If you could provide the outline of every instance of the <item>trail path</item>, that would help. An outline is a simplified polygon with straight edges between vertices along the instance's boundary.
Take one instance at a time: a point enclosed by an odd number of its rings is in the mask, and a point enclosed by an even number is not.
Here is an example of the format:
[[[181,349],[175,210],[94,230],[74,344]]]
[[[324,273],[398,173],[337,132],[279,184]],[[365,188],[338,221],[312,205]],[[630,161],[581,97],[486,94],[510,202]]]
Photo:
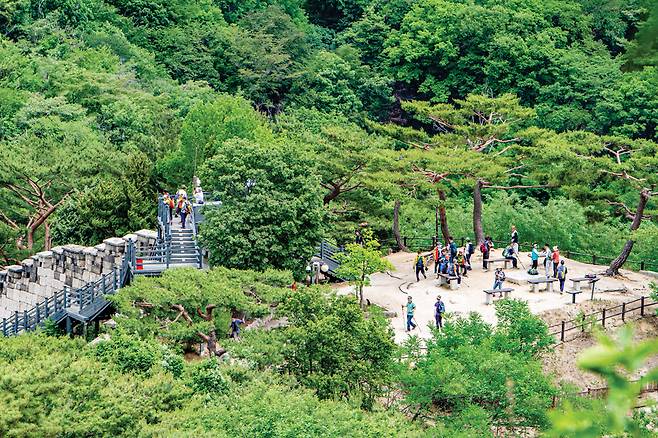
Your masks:
[[[441,295],[446,307],[446,312],[465,315],[473,311],[480,313],[485,321],[496,324],[495,306],[485,304],[485,295],[482,290],[493,287],[493,270],[483,271],[481,257],[478,253],[472,261],[473,268],[457,290],[451,290],[446,287],[440,287],[433,272],[428,273],[428,278],[416,283],[413,265],[415,254],[399,252],[386,257],[396,267],[392,273],[374,274],[371,278],[371,286],[364,288],[364,296],[373,303],[391,311],[397,312],[397,316],[391,320],[396,342],[401,343],[410,336],[406,331],[402,305],[406,303],[407,295],[412,296],[417,307],[415,317],[419,327],[410,333],[425,338],[430,338],[430,325],[434,324],[434,305],[437,295]],[[596,284],[595,298],[620,302],[627,301],[650,293],[648,286],[652,278],[630,271],[622,271],[625,279],[609,278],[605,277]],[[548,310],[565,307],[570,307],[571,295],[557,292],[549,293],[542,291],[531,294],[529,284],[514,284],[510,281],[506,281],[503,287],[511,287],[515,289],[511,297],[527,301],[533,314]],[[569,271],[568,277],[579,277],[589,273],[600,273],[606,268],[564,259]],[[506,273],[508,278],[521,278],[526,276],[524,269],[507,269]],[[582,285],[583,293],[577,296],[578,303],[590,298],[588,285]],[[353,292],[352,286],[342,284],[336,286],[340,294]],[[521,253],[521,260],[528,268],[530,259],[526,253]],[[571,289],[571,283],[568,279],[564,290]],[[500,251],[496,251],[492,258],[500,257]],[[558,282],[554,283],[555,290],[559,291]],[[540,278],[543,273],[540,265]]]

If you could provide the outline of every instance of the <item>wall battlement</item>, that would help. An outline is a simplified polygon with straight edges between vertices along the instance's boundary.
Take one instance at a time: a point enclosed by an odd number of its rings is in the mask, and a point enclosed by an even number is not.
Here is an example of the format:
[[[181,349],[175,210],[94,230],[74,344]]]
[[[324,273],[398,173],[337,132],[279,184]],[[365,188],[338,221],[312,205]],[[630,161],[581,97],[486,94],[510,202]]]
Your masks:
[[[141,230],[133,234],[129,234],[121,238],[110,238],[93,247],[85,247],[77,245],[66,245],[38,253],[22,261],[20,265],[9,266],[0,271],[0,318],[7,318],[15,312],[21,312],[32,308],[65,287],[78,288],[98,279],[103,275],[120,266],[128,241],[133,240],[138,250],[146,250],[156,244],[157,232],[149,230]]]

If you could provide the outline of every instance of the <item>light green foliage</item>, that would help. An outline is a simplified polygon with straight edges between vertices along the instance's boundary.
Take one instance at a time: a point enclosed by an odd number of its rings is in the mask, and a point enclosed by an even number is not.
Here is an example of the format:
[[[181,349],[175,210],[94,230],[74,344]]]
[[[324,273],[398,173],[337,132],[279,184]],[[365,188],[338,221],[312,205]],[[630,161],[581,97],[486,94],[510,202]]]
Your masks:
[[[165,180],[173,184],[188,184],[205,162],[217,153],[223,142],[233,138],[270,141],[271,136],[263,118],[251,108],[248,102],[242,98],[225,95],[220,95],[210,102],[199,103],[192,107],[183,122],[180,135],[180,149],[173,152],[159,165],[159,170]],[[210,188],[211,183],[205,185],[206,189]]]
[[[204,186],[217,194],[223,203],[221,207],[208,211],[201,235],[202,242],[209,249],[211,263],[238,268],[263,270],[269,267],[281,268],[300,272],[311,255],[314,247],[320,240],[324,217],[321,194],[317,176],[307,174],[306,157],[289,147],[275,144],[268,145],[241,140],[225,142],[216,155],[208,161],[200,173]],[[253,187],[246,186],[248,180],[254,183]]]
[[[363,245],[353,243],[346,246],[345,252],[337,255],[340,266],[337,273],[339,277],[354,284],[356,294],[362,307],[364,306],[363,291],[364,286],[370,285],[370,275],[378,272],[382,272],[392,269],[393,265],[387,260],[383,258],[379,249],[379,243],[374,239],[370,230],[364,230],[363,234],[364,240]]]
[[[290,319],[291,325],[286,331],[286,341],[284,347],[284,369],[293,374],[304,385],[315,390],[320,398],[333,398],[338,397],[360,399],[362,407],[372,408],[376,398],[381,394],[390,377],[393,348],[392,334],[387,322],[381,315],[372,314],[367,319],[352,297],[323,296],[323,289],[305,288],[290,293],[280,305],[279,312]]]
[[[643,386],[658,379],[658,369],[651,369],[642,373],[642,377],[636,380],[630,380],[630,376],[643,368],[648,358],[658,353],[658,341],[654,339],[638,342],[633,339],[633,330],[631,326],[625,326],[619,331],[618,338],[614,340],[603,334],[598,334],[599,344],[587,350],[580,355],[578,365],[583,369],[596,374],[605,379],[609,388],[606,402],[603,412],[576,409],[568,404],[563,408],[551,413],[552,429],[546,434],[553,437],[574,436],[584,437],[617,436],[649,437],[654,435],[647,428],[628,415],[635,403]]]
[[[448,319],[443,330],[434,332],[425,355],[412,355],[407,360],[407,366],[400,370],[400,382],[407,393],[406,402],[416,410],[443,420],[450,427],[471,416],[475,418],[472,429],[466,428],[464,436],[489,436],[489,425],[502,424],[521,427],[533,425],[542,427],[548,422],[544,411],[550,406],[555,390],[543,374],[537,357],[552,343],[546,333],[546,325],[538,318],[529,313],[528,306],[524,302],[503,300],[497,309],[501,324],[494,328],[483,321],[479,315],[472,313],[466,318]],[[448,411],[450,415],[432,414],[437,409],[441,411]],[[520,340],[515,339],[526,330]]]

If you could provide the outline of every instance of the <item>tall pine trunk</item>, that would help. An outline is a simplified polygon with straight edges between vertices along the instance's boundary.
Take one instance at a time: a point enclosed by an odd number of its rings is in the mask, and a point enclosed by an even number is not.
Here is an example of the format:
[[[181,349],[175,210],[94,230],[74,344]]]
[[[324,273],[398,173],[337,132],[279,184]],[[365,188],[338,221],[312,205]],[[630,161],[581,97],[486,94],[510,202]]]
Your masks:
[[[401,204],[399,199],[395,201],[393,213],[393,220],[392,231],[397,245],[401,252],[402,251],[408,252],[408,248],[404,244],[403,240],[400,234],[399,225],[399,212]]]
[[[449,242],[450,233],[449,231],[445,205],[446,197],[445,191],[439,188],[438,192],[440,201],[439,208],[439,213],[441,230],[446,246]]]
[[[473,228],[476,244],[478,247],[484,240],[484,235],[482,223],[482,196],[481,192],[483,184],[482,180],[478,179],[475,183],[473,191]]]
[[[613,260],[606,271],[606,275],[611,276],[619,274],[619,269],[624,265],[631,253],[635,242],[631,237],[626,242],[619,256]],[[650,191],[647,189],[643,189],[640,193],[640,197],[634,217],[630,227],[631,233],[637,230],[641,224],[646,206],[651,195]]]

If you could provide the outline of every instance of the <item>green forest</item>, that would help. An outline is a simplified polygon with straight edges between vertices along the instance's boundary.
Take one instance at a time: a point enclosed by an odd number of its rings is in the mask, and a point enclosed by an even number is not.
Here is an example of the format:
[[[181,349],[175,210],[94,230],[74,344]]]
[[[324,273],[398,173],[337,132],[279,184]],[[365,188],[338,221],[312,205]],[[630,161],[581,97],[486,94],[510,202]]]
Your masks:
[[[450,318],[421,351],[416,338],[398,347],[385,317],[377,308],[362,309],[353,297],[335,296],[325,285],[291,290],[322,239],[340,245],[353,243],[355,230],[365,228],[385,252],[429,247],[432,237],[508,240],[510,225],[516,225],[523,244],[548,242],[574,254],[597,255],[612,276],[621,268],[658,270],[658,2],[644,0],[0,0],[0,267],[16,264],[35,253],[65,244],[95,245],[107,238],[156,227],[158,194],[191,185],[195,175],[222,207],[207,211],[199,239],[210,255],[211,270],[175,270],[153,279],[142,278],[113,297],[118,327],[67,339],[54,327],[0,341],[0,437],[158,436],[297,437],[469,437],[542,435],[550,437],[655,436],[656,412],[627,415],[642,385],[629,383],[621,369],[633,374],[658,347],[657,342],[634,343],[630,331],[614,341],[601,335],[601,345],[583,355],[579,365],[605,379],[611,388],[608,401],[576,397],[542,370],[541,358],[556,342],[543,322],[520,300],[500,300],[496,305],[496,327],[473,315]],[[236,314],[286,323],[272,330],[245,330],[240,341],[228,339],[227,327]],[[200,341],[211,357],[193,355]],[[106,331],[112,336],[101,342],[88,342]]]
[[[222,211],[210,216],[203,238],[216,264],[239,268],[300,268],[320,238],[342,244],[352,240],[355,227],[366,222],[385,247],[403,248],[402,236],[430,238],[435,235],[435,211],[440,210],[442,236],[506,239],[510,224],[516,224],[523,242],[549,242],[569,251],[614,258],[621,253],[635,270],[639,261],[658,260],[656,215],[658,91],[657,16],[650,0],[453,1],[357,0],[328,1],[74,0],[7,0],[0,5],[0,151],[5,160],[0,179],[0,255],[5,266],[53,245],[100,243],[103,239],[154,226],[157,192],[176,189],[198,175],[204,188],[225,203]],[[243,197],[245,180],[257,182],[250,197]]]

